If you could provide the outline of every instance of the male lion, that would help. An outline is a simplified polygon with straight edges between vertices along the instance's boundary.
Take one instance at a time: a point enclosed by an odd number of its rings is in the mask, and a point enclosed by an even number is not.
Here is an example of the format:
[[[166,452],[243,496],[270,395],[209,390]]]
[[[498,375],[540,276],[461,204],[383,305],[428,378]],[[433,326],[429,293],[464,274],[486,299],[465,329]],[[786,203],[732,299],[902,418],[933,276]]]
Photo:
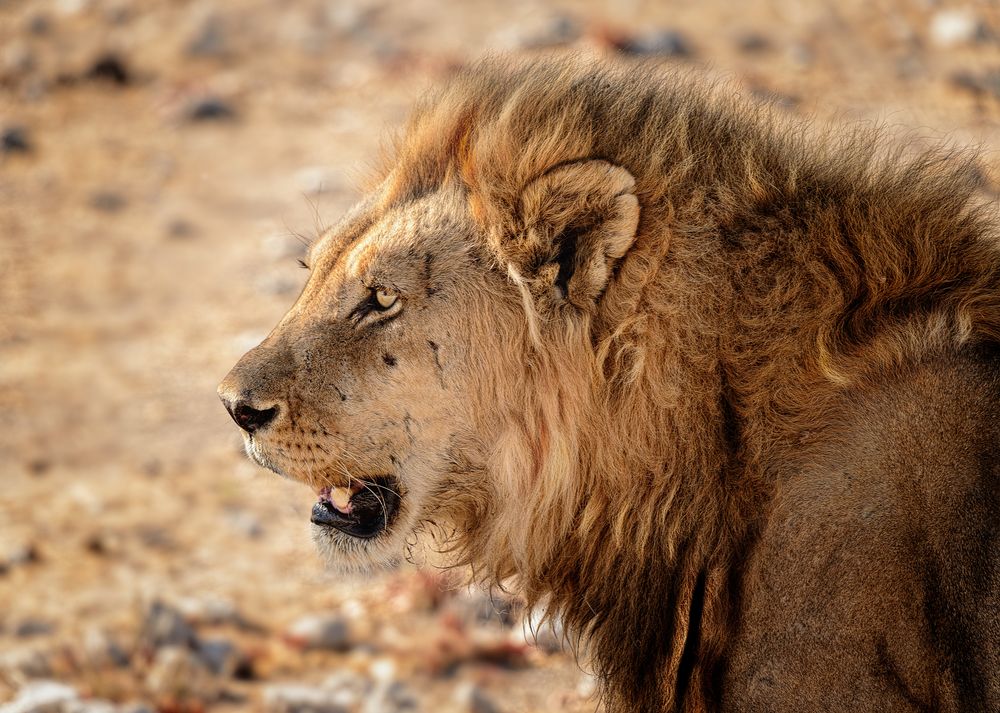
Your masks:
[[[219,389],[256,462],[315,488],[314,539],[332,562],[355,569],[392,561],[419,530],[487,581],[513,580],[529,603],[543,602],[588,649],[610,711],[1000,711],[1000,261],[994,220],[976,200],[975,164],[954,154],[885,152],[870,131],[839,140],[816,138],[747,104],[648,68],[547,61],[518,64],[489,61],[462,72],[417,109],[375,190],[311,248],[309,280],[297,302],[265,341],[242,358]]]

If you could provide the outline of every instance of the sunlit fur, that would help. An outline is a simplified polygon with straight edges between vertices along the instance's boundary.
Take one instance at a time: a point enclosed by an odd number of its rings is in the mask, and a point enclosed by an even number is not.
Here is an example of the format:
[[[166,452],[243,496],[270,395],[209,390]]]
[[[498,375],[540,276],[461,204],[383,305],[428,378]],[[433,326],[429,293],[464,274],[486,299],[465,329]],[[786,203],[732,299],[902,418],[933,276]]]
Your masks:
[[[404,517],[377,547],[380,559],[422,525],[440,534],[438,545],[484,581],[509,584],[563,618],[573,641],[585,647],[612,711],[706,710],[717,703],[719,669],[738,618],[741,569],[773,498],[776,478],[836,416],[843,395],[878,384],[905,365],[1000,339],[1000,263],[991,216],[975,200],[978,173],[973,162],[958,152],[893,150],[871,129],[831,136],[774,118],[769,112],[695,81],[643,67],[548,61],[516,63],[488,61],[461,72],[421,104],[391,152],[366,204],[318,248],[319,257],[355,246],[368,250],[392,240],[432,254],[436,268],[451,270],[446,310],[399,324],[421,362],[407,378],[420,395],[407,396],[362,352],[327,357],[328,369],[349,369],[364,388],[363,408],[388,413],[403,399],[418,425],[410,443],[420,467],[402,468]],[[554,288],[556,246],[527,235],[525,189],[556,167],[599,158],[633,178],[641,218],[628,248],[586,300]],[[311,284],[268,343],[299,344],[317,329],[322,279],[335,286],[353,270],[342,261]],[[428,387],[437,378],[425,338],[449,348],[440,394]],[[311,407],[332,415],[359,402],[352,393],[343,405],[326,391]],[[323,447],[347,449],[339,462],[358,462],[350,447],[367,431],[353,421],[351,437]],[[377,226],[385,215],[420,215],[394,231]],[[605,210],[582,201],[566,212]],[[316,484],[311,471],[288,474]]]
[[[765,110],[684,79],[633,66],[615,68],[568,62],[486,63],[460,74],[418,108],[389,162],[390,204],[408,201],[454,182],[464,186],[473,214],[511,282],[525,298],[527,337],[481,368],[492,375],[482,408],[502,411],[506,421],[487,469],[492,490],[468,495],[471,507],[455,545],[482,575],[498,581],[514,575],[528,600],[546,600],[590,646],[597,670],[607,682],[612,710],[669,710],[679,698],[677,683],[695,589],[704,598],[698,654],[686,705],[699,710],[711,696],[711,669],[730,629],[729,583],[759,511],[769,494],[768,470],[784,460],[806,432],[831,418],[825,407],[845,388],[876,382],[902,364],[967,343],[1000,339],[1000,262],[991,221],[974,199],[979,173],[969,158],[953,151],[909,152],[886,148],[877,132],[865,128],[832,138],[774,118]],[[635,177],[642,215],[637,239],[593,311],[536,306],[530,279],[510,268],[520,192],[528,182],[560,163],[594,156],[624,167]]]

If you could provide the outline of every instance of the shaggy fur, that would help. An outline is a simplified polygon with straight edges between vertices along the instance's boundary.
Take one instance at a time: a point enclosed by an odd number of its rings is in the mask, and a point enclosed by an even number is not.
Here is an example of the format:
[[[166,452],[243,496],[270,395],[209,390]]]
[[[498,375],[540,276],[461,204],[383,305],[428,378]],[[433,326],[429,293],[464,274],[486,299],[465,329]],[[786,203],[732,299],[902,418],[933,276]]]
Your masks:
[[[848,582],[860,562],[882,561],[853,541],[852,490],[826,516],[822,499],[862,472],[868,483],[894,483],[905,461],[909,472],[941,462],[926,491],[971,488],[987,503],[999,503],[997,345],[1000,341],[1000,259],[992,214],[975,200],[978,172],[970,158],[952,151],[909,152],[891,149],[870,129],[831,138],[686,79],[643,68],[546,61],[520,64],[489,61],[462,72],[418,107],[362,213],[364,226],[432,204],[452,222],[480,292],[463,292],[472,316],[458,327],[466,342],[496,345],[449,394],[472,403],[469,427],[448,433],[447,466],[414,484],[426,503],[406,523],[450,521],[456,534],[443,545],[487,582],[514,581],[530,603],[543,602],[587,648],[613,711],[813,709],[869,676],[881,676],[869,696],[831,706],[839,710],[948,708],[955,701],[999,704],[997,673],[954,662],[914,673],[900,663],[972,640],[913,623],[923,647],[904,644],[861,621],[846,627],[875,652],[851,652],[832,610],[771,656],[772,674],[761,673],[766,651],[789,621],[767,621],[767,611],[789,607],[818,575],[809,568],[825,557],[841,558],[823,581]],[[954,571],[957,581],[979,572],[978,598],[933,599],[922,564],[906,570],[907,593],[863,589],[800,601],[817,612],[843,593],[849,613],[887,611],[885,627],[910,630],[892,602],[924,600],[929,619],[949,607],[966,607],[997,654],[998,619],[979,610],[1000,597],[995,521],[985,509],[966,539],[935,530],[943,548],[972,547]],[[784,659],[817,662],[816,689],[772,680]],[[884,536],[895,542],[938,506],[895,511]],[[857,506],[895,507],[897,495],[881,491]],[[926,399],[925,416],[896,417],[915,400]],[[354,227],[338,242],[342,255],[364,231]],[[782,527],[810,522],[797,541]],[[955,438],[973,444],[949,461]],[[984,675],[977,695],[966,682]]]

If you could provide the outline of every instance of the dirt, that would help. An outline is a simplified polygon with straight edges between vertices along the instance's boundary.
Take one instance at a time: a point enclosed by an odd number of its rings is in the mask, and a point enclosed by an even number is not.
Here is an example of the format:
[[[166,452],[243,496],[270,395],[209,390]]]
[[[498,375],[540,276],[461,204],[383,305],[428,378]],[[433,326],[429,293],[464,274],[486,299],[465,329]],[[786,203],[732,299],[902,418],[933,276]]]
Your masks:
[[[995,195],[1000,133],[1000,11],[989,2],[962,6],[853,0],[813,5],[792,0],[629,2],[597,6],[581,2],[391,2],[103,0],[0,1],[0,703],[14,699],[32,679],[62,680],[84,697],[163,710],[282,710],[274,686],[290,683],[317,686],[335,671],[352,671],[369,686],[403,685],[422,711],[591,711],[593,681],[571,653],[526,645],[520,616],[481,619],[486,594],[466,594],[449,575],[408,566],[366,579],[325,572],[307,537],[312,492],[257,469],[243,457],[237,432],[216,399],[215,386],[241,353],[261,339],[293,300],[306,274],[295,265],[303,243],[353,203],[367,164],[422,90],[485,51],[615,53],[642,51],[775,105],[776,110],[818,122],[883,124],[901,141],[981,147],[984,194]],[[142,637],[155,601],[177,607],[197,637],[173,648],[193,656],[186,687],[163,681],[171,658]],[[305,615],[340,617],[350,629],[349,642],[329,650],[315,650],[287,632]],[[211,673],[203,644],[214,637],[234,646],[233,666]],[[371,710],[407,710],[405,702],[368,704]],[[345,711],[374,700],[369,690]]]

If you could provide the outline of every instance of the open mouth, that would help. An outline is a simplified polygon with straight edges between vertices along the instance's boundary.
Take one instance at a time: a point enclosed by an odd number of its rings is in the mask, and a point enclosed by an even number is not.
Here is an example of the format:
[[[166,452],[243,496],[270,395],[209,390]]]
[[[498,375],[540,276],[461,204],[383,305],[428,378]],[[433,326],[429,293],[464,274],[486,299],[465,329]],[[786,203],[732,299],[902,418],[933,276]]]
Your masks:
[[[311,522],[317,526],[333,528],[348,535],[361,539],[370,539],[376,537],[390,525],[399,508],[400,498],[397,481],[393,476],[383,476],[362,481],[356,481],[349,487],[325,488],[319,492],[319,499],[311,510]]]

